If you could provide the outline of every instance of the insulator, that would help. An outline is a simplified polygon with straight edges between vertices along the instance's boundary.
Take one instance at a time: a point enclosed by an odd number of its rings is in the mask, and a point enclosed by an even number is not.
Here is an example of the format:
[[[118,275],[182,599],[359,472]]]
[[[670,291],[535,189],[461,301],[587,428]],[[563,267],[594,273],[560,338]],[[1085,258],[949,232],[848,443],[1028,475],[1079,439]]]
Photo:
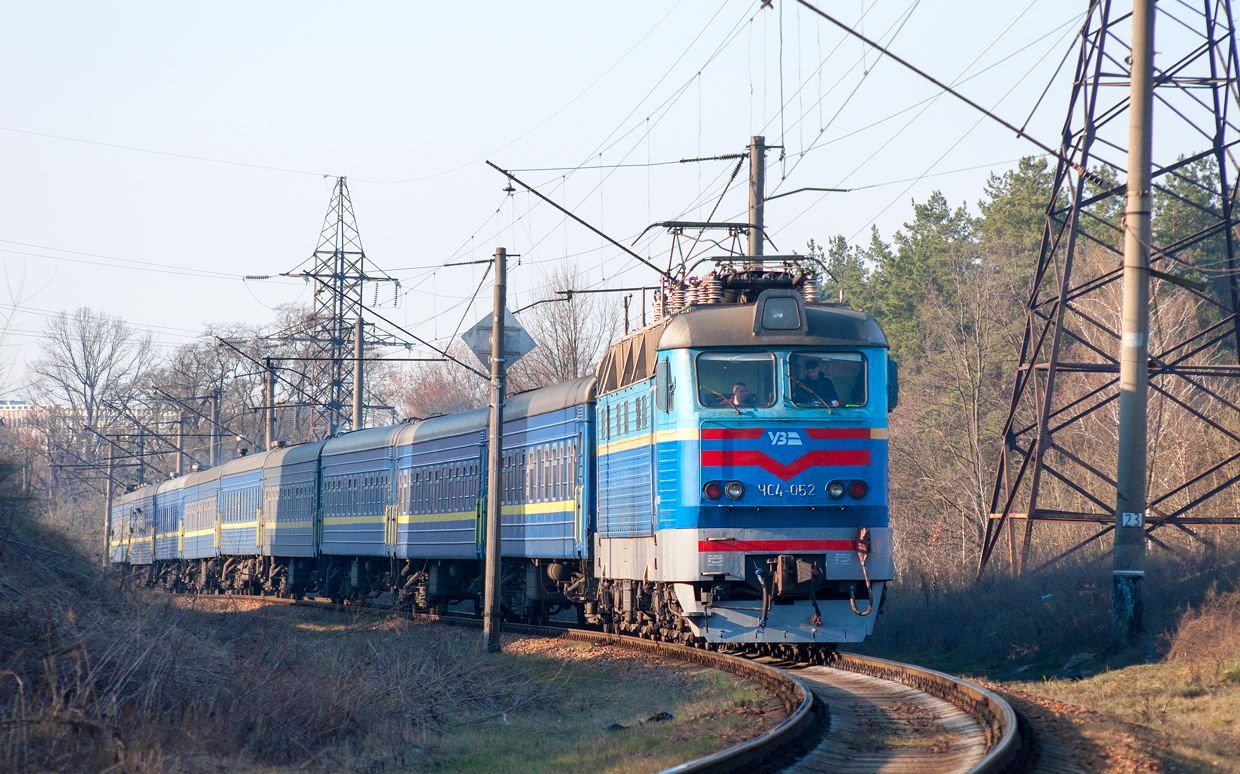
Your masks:
[[[684,303],[686,308],[699,303],[698,298],[698,286],[696,280],[691,280],[685,291],[685,296]]]
[[[810,276],[804,279],[802,285],[802,289],[804,300],[808,303],[815,303],[817,300],[817,293],[818,287],[816,277]]]
[[[713,304],[717,304],[721,302],[722,286],[718,277],[713,271],[703,279],[702,288],[699,295],[701,303]]]
[[[669,312],[674,313],[679,312],[682,308],[684,304],[685,291],[683,287],[679,286],[673,286],[670,290],[670,297]]]
[[[664,304],[662,292],[655,290],[653,298],[652,322],[657,323],[663,319],[663,311]]]

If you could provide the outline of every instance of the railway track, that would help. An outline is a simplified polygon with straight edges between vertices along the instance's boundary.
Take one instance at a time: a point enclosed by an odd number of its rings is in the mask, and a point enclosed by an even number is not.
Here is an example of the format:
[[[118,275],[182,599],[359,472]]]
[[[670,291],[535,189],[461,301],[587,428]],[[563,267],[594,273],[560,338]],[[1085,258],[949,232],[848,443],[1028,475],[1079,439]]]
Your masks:
[[[800,772],[1001,772],[1016,764],[1021,743],[1016,717],[1010,706],[994,693],[944,673],[881,659],[836,652],[825,665],[745,656],[625,636],[571,628],[504,623],[504,632],[619,646],[718,669],[763,686],[781,701],[787,714],[783,722],[752,739],[668,770],[675,773],[732,771],[755,767]],[[230,595],[233,599],[382,615],[392,614],[392,610],[363,606],[344,606],[321,600],[297,600],[268,596]],[[418,618],[451,625],[481,626],[479,619],[462,615],[427,615]]]

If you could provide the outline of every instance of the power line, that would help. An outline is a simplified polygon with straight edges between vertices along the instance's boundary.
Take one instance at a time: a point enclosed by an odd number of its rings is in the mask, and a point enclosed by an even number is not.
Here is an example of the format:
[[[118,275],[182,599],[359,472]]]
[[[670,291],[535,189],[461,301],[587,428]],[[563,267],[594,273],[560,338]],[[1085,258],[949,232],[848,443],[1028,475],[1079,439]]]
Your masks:
[[[0,252],[18,255],[83,264],[140,271],[204,278],[236,281],[242,279],[239,275],[156,262],[133,259],[103,254],[22,242],[8,239],[0,239],[0,243],[16,245],[23,247],[69,254],[70,255],[53,255],[9,248],[0,248]],[[102,260],[89,260],[93,258]]]
[[[13,127],[0,126],[0,130],[20,134],[44,138],[147,154],[233,166],[285,173],[321,177],[325,173],[312,171],[211,157],[188,153],[161,150],[140,146],[108,142]]]
[[[1046,153],[1068,164],[1075,163],[1058,150],[1030,135],[1022,129],[996,114],[932,75],[892,52],[887,48],[863,35],[805,0],[795,0],[828,22],[862,41],[964,103],[993,121],[1014,132],[1017,136],[1027,140]],[[1097,183],[1104,183],[1095,174],[1086,169],[1076,169],[1080,174]]]

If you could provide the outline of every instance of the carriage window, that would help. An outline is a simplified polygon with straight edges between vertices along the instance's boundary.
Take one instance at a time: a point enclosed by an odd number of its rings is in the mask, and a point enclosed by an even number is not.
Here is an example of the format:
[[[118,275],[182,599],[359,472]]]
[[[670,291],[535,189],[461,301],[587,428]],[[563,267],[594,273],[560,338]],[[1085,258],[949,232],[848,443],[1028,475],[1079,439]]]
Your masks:
[[[700,405],[707,408],[724,407],[746,408],[769,407],[774,404],[775,382],[774,356],[764,352],[704,352],[697,357],[697,368],[698,400]]]
[[[788,386],[791,399],[794,405],[801,408],[844,407],[864,406],[867,401],[866,358],[860,353],[854,352],[794,352],[789,357]]]
[[[565,444],[561,442],[557,445],[558,453],[558,476],[559,486],[557,492],[557,499],[561,500],[565,499],[567,490],[567,461],[565,453]]]

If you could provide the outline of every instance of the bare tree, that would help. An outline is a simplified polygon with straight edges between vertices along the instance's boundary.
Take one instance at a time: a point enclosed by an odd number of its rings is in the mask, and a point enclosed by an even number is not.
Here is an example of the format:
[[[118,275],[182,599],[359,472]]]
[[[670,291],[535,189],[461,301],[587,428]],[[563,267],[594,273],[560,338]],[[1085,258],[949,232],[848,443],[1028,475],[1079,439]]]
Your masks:
[[[571,293],[584,285],[584,277],[575,265],[563,265],[544,276],[548,292],[540,299],[548,302],[532,308],[520,318],[537,344],[536,348],[515,365],[509,373],[513,390],[522,390],[567,381],[593,373],[598,363],[619,330],[619,312],[602,295]]]
[[[58,498],[70,497],[94,486],[92,470],[107,458],[106,443],[82,426],[106,432],[131,405],[136,391],[152,365],[150,336],[138,334],[120,319],[84,307],[72,313],[62,313],[49,322],[43,339],[41,356],[29,366],[32,377],[30,396],[42,409],[36,417],[36,432],[44,451],[51,487]]]
[[[403,369],[394,369],[383,376],[379,392],[383,399],[395,407],[399,416],[422,418],[474,409],[487,404],[489,383],[453,361],[418,363]],[[459,341],[447,350],[458,359],[466,362],[474,357]]]
[[[95,425],[107,402],[126,404],[133,389],[150,367],[151,336],[138,334],[121,319],[85,308],[81,308],[71,314],[61,313],[48,324],[41,357],[32,364],[34,395],[44,403],[63,407],[89,425]]]

